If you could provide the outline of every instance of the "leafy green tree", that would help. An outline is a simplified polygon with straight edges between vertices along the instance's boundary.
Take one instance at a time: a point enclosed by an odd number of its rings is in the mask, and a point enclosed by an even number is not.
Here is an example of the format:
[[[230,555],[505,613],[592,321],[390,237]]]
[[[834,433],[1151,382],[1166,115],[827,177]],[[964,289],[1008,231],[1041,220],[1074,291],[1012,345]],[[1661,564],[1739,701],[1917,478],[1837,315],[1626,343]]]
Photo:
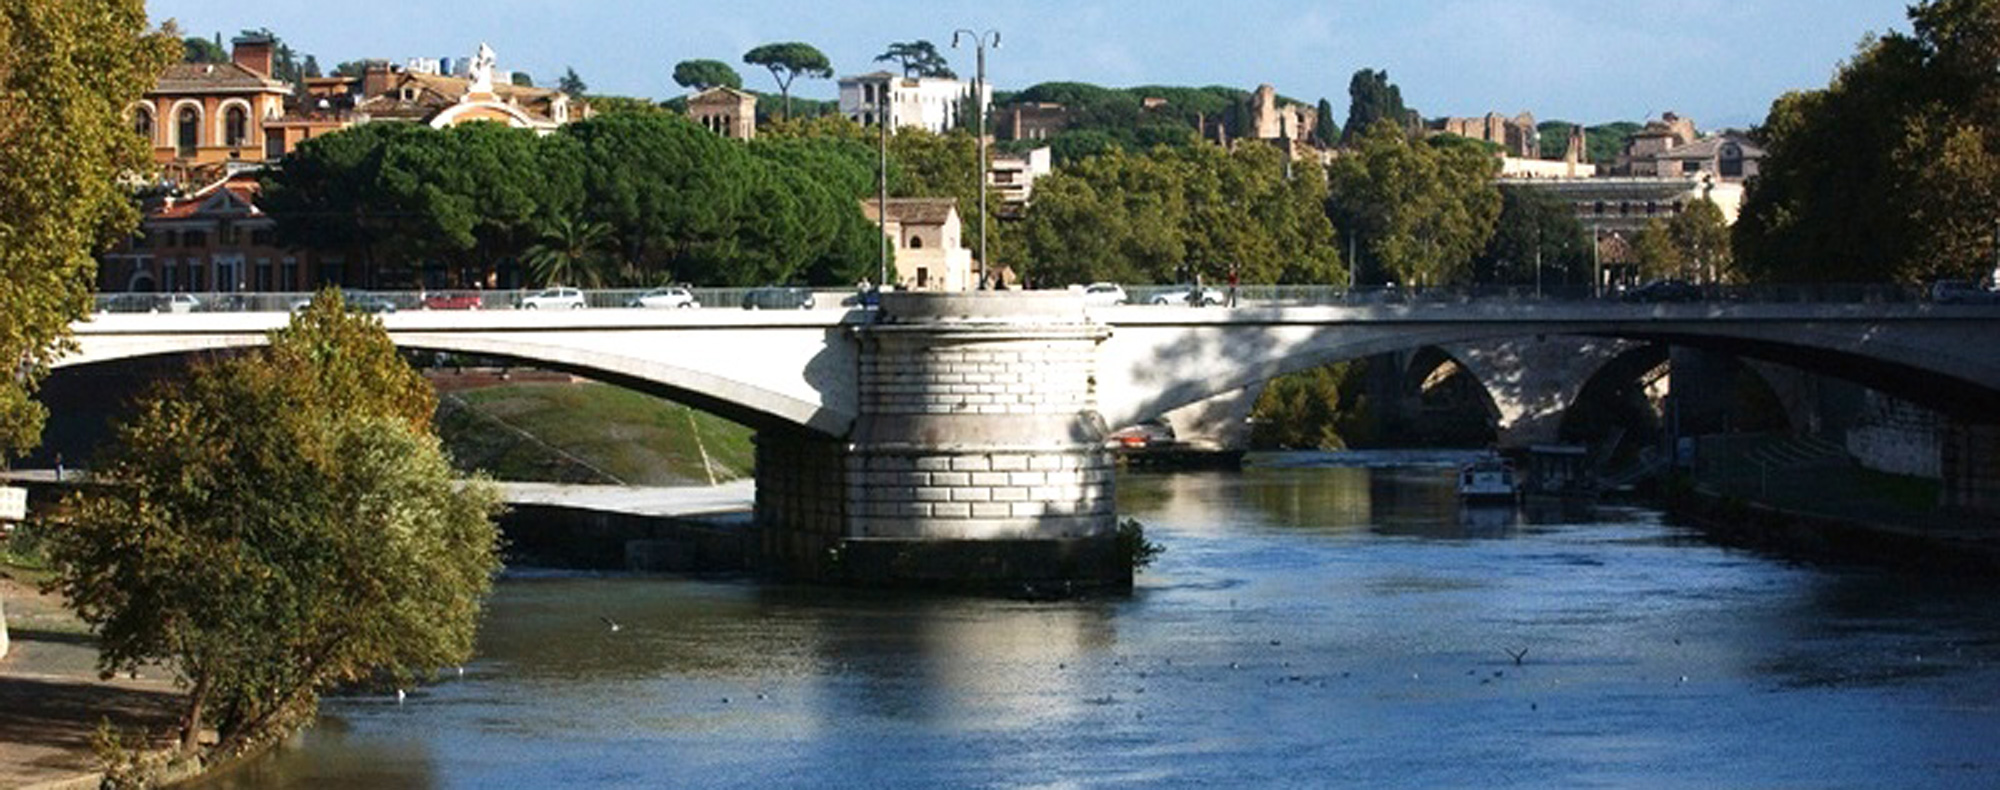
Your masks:
[[[510,79],[511,84],[520,87],[535,87],[535,83],[531,75],[526,72],[513,72]]]
[[[1632,244],[1634,258],[1643,279],[1686,279],[1689,262],[1684,253],[1675,243],[1666,219],[1653,218],[1634,236]]]
[[[1343,133],[1343,142],[1351,146],[1361,137],[1370,133],[1379,122],[1387,120],[1406,133],[1410,131],[1415,112],[1405,106],[1399,88],[1389,81],[1387,70],[1364,69],[1355,72],[1350,79],[1350,107]]]
[[[1370,283],[1388,281],[1414,285],[1439,285],[1470,280],[1473,257],[1485,249],[1501,213],[1502,199],[1493,181],[1499,162],[1477,148],[1441,140],[1414,143],[1399,124],[1384,118],[1353,142],[1350,154],[1335,159],[1328,173],[1331,186],[1327,209],[1344,233],[1356,234],[1363,259],[1350,264],[1359,267],[1357,281]]]
[[[1338,142],[1338,129],[1333,114],[1332,106],[1329,100],[1322,98],[1318,103],[1316,110],[1316,122],[1312,136],[1313,142],[1321,148],[1332,149]]]
[[[732,67],[720,61],[708,59],[683,60],[674,67],[673,78],[677,84],[695,91],[701,91],[716,87],[728,87],[734,89],[742,89],[743,83],[740,74]]]
[[[189,36],[182,39],[182,62],[191,63],[209,63],[218,64],[230,62],[231,58],[228,52],[221,46],[219,32],[214,39],[197,36]]]
[[[1993,217],[2000,212],[2000,47],[2000,4],[1989,0],[1927,0],[1908,7],[1911,29],[1868,40],[1825,89],[1787,94],[1776,101],[1760,131],[1768,154],[1748,188],[1733,240],[1739,266],[1751,280],[1919,282],[1940,277],[1977,277],[1993,269]]]
[[[896,62],[906,78],[935,78],[956,79],[956,73],[948,67],[948,62],[930,41],[921,39],[909,42],[897,42],[890,44],[885,52],[875,58],[876,62]]]
[[[1731,248],[1730,229],[1719,206],[1707,198],[1699,198],[1688,203],[1683,210],[1667,223],[1667,237],[1685,265],[1681,276],[1689,280],[1708,283],[1726,283],[1738,280]]]
[[[565,72],[559,79],[557,85],[558,90],[573,97],[584,97],[588,92],[588,85],[577,73],[572,67],[566,67]]]
[[[359,78],[364,76],[367,68],[367,60],[354,60],[337,63],[332,73],[336,76]]]
[[[1516,285],[1533,285],[1539,280],[1545,285],[1589,282],[1591,260],[1590,239],[1569,203],[1545,191],[1520,186],[1501,186],[1502,205],[1496,228],[1484,251],[1475,262],[1474,281],[1481,283]]]
[[[589,105],[595,114],[630,114],[653,115],[664,114],[669,110],[647,98],[619,96],[594,95],[589,97]]]
[[[1251,445],[1259,449],[1332,450],[1344,449],[1356,440],[1364,440],[1365,406],[1361,378],[1367,368],[1362,362],[1344,362],[1319,367],[1269,380],[1253,409]]]
[[[67,342],[69,324],[88,315],[95,265],[92,256],[135,227],[138,218],[123,183],[151,169],[151,147],[132,133],[124,109],[153,86],[159,74],[180,52],[175,32],[148,33],[144,5],[138,0],[11,0],[0,15],[0,81],[5,98],[0,100],[0,316],[0,359],[7,360],[8,375],[0,377],[0,465],[37,445],[46,410],[30,396]]]
[[[605,282],[605,253],[611,242],[610,225],[600,222],[580,222],[566,216],[554,218],[547,226],[540,240],[526,251],[523,259],[539,282],[546,286],[566,284],[599,287]]]
[[[786,118],[791,117],[791,103],[789,88],[793,81],[800,76],[811,78],[830,78],[833,74],[830,62],[824,54],[812,45],[801,42],[782,42],[758,46],[745,53],[743,60],[747,64],[765,67],[770,71],[781,92],[786,109]]]
[[[481,603],[497,568],[497,493],[488,483],[458,484],[428,423],[436,398],[421,377],[403,363],[377,320],[347,313],[337,293],[328,292],[271,337],[270,348],[198,366],[187,380],[159,388],[117,432],[117,445],[101,455],[100,468],[116,485],[72,496],[73,522],[49,540],[58,588],[98,634],[101,670],[107,674],[163,663],[187,690],[180,734],[183,751],[197,751],[201,731],[212,725],[221,736],[214,753],[228,755],[277,739],[311,720],[320,694],[338,684],[385,676],[402,683],[470,656]]]

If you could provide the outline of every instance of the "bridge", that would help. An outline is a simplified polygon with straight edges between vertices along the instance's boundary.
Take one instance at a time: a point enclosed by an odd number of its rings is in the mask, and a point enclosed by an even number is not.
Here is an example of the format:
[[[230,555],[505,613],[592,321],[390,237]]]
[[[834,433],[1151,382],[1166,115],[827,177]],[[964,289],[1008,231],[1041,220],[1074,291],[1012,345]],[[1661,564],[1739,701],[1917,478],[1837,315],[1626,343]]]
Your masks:
[[[425,311],[383,315],[388,334],[401,347],[517,360],[642,390],[714,412],[758,430],[758,520],[771,556],[807,576],[898,576],[1093,577],[1111,562],[1098,547],[1114,529],[1111,461],[1101,446],[1108,427],[1130,424],[1290,373],[1341,360],[1425,347],[1457,348],[1500,408],[1504,430],[1560,412],[1611,354],[1578,355],[1557,371],[1473,351],[1509,339],[1565,336],[1692,346],[1767,360],[1860,383],[1973,423],[2000,416],[2000,313],[1991,307],[1910,302],[1624,304],[1619,302],[1479,300],[1328,306],[1255,306],[1232,309],[1143,306],[1088,307],[1066,291],[959,294],[885,294],[879,310],[740,311],[730,310]],[[57,367],[254,346],[289,317],[279,312],[103,315],[74,326],[79,348]]]

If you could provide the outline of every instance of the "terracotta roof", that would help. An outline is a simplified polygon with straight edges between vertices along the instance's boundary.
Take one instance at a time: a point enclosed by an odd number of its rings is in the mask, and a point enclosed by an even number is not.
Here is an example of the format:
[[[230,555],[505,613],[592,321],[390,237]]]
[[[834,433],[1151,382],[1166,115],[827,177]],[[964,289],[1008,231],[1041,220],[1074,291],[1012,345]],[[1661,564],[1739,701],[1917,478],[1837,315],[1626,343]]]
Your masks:
[[[152,93],[169,94],[216,92],[252,92],[273,91],[290,93],[291,88],[285,83],[267,78],[235,63],[204,64],[194,63],[179,63],[171,65],[162,73]]]
[[[172,201],[147,215],[147,220],[167,220],[188,219],[226,205],[227,201],[215,200],[221,192],[227,191],[231,197],[240,202],[246,207],[245,213],[251,216],[261,216],[263,212],[256,205],[256,200],[261,191],[261,182],[256,174],[248,172],[239,172],[207,186],[187,197]]]
[[[753,101],[757,99],[755,94],[725,86],[716,86],[690,95],[687,100],[690,103],[709,101],[719,97],[724,102],[735,103],[747,98]]]
[[[889,220],[904,225],[944,225],[957,208],[956,198],[891,198],[888,202]],[[879,213],[876,199],[862,200],[863,215],[871,222],[877,222]]]
[[[356,106],[356,110],[377,118],[403,118],[420,120],[459,103],[469,90],[470,81],[462,78],[400,71],[389,91],[379,95],[366,97]],[[496,98],[503,102],[511,100],[524,112],[541,120],[552,121],[554,98],[562,93],[556,90],[497,83],[493,86]],[[407,101],[400,96],[404,87],[416,88],[415,95]],[[572,111],[572,117],[582,117],[581,106]]]

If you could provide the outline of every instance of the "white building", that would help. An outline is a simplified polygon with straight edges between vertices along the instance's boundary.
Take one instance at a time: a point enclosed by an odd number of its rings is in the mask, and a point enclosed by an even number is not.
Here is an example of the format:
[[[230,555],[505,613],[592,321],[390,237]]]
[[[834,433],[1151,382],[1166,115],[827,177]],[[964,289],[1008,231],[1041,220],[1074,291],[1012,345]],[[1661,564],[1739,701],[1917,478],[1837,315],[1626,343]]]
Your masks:
[[[1052,169],[1051,148],[1044,146],[1020,155],[995,154],[991,159],[988,176],[989,188],[1000,203],[1017,211],[1025,207],[1032,199],[1033,184],[1037,179],[1050,173]]]
[[[937,133],[975,123],[975,118],[960,118],[963,100],[972,94],[972,84],[955,79],[901,77],[885,71],[839,79],[839,107],[842,114],[859,123],[872,126],[884,111],[894,128],[920,128]],[[982,89],[981,108],[991,107],[991,84]]]
[[[862,201],[863,214],[871,223],[882,222],[884,233],[891,238],[895,252],[895,285],[899,290],[956,292],[972,290],[973,284],[973,254],[963,245],[963,226],[954,198],[890,198],[886,221],[882,221],[879,202],[871,199]]]

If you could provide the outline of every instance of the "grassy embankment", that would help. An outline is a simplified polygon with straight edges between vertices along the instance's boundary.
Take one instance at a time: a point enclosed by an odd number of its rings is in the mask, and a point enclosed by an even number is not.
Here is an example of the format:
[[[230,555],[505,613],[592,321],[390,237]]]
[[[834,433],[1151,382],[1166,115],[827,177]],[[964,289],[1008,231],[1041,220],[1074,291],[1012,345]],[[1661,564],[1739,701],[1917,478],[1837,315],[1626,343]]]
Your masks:
[[[640,485],[702,485],[750,476],[754,464],[750,429],[682,405],[605,384],[535,382],[440,393],[436,427],[459,469],[484,471],[498,480]]]

